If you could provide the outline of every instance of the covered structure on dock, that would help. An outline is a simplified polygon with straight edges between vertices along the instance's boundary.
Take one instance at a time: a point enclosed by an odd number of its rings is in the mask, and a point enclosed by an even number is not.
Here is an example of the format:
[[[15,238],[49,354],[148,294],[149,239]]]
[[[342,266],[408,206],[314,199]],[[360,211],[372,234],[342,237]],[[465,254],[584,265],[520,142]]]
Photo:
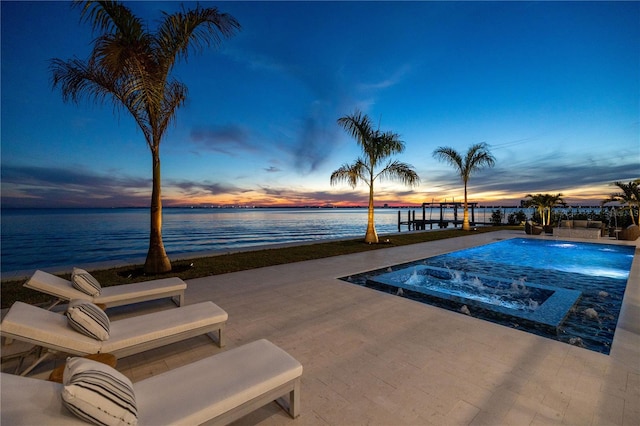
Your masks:
[[[458,218],[458,211],[464,209],[464,202],[426,202],[422,204],[422,219],[416,219],[415,212],[408,212],[408,216],[406,221],[401,221],[401,211],[398,212],[398,231],[400,231],[401,225],[407,225],[409,229],[420,230],[425,230],[428,224],[430,229],[433,229],[433,225],[437,224],[439,228],[447,228],[451,222],[456,227],[463,224],[463,220]],[[475,202],[468,202],[467,204],[470,210],[470,225],[476,226],[475,215],[475,209],[479,203]],[[444,209],[453,209],[453,220],[445,219],[444,214]],[[433,219],[433,208],[439,207],[439,215],[438,219]],[[428,207],[430,211],[429,218],[425,215]]]

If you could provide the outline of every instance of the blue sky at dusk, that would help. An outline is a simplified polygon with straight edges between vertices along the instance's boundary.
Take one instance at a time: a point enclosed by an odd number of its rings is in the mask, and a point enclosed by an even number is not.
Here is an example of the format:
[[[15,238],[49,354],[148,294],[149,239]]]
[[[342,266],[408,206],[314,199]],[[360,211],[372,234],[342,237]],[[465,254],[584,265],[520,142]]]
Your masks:
[[[450,146],[462,152],[475,143],[486,142],[496,158],[495,168],[472,175],[469,187],[470,201],[508,205],[517,204],[528,193],[562,193],[570,204],[595,204],[616,190],[610,183],[640,178],[640,2],[200,2],[235,16],[243,29],[216,49],[209,49],[176,66],[173,74],[189,87],[189,97],[161,145],[164,205],[366,205],[367,186],[329,185],[330,172],[360,156],[358,145],[335,121],[359,108],[382,129],[399,133],[407,149],[395,158],[414,165],[422,184],[414,189],[384,181],[376,183],[376,204],[417,205],[427,201],[463,200],[462,183],[452,167],[431,157],[438,146]],[[93,37],[89,24],[80,22],[79,11],[66,2],[1,2],[1,173],[2,207],[99,207],[148,206],[151,192],[151,156],[141,132],[126,111],[115,112],[111,104],[64,103],[59,90],[52,90],[49,59],[87,58]],[[181,3],[148,1],[125,3],[154,29],[162,11],[175,12]]]

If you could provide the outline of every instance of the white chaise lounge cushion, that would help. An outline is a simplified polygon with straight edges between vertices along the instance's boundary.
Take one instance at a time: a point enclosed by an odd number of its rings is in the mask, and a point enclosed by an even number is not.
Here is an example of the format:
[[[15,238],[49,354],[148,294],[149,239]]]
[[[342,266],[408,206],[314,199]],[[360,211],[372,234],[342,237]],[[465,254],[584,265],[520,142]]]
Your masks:
[[[121,373],[105,364],[84,358],[76,357],[67,360],[63,376],[62,402],[73,413],[86,421],[100,425],[137,425],[138,421],[136,403],[133,385],[129,379]]]
[[[48,294],[63,300],[82,299],[89,299],[94,303],[102,303],[109,307],[116,306],[164,297],[180,296],[181,300],[187,286],[185,282],[177,277],[173,277],[134,283],[109,286],[102,287],[99,296],[92,297],[75,288],[72,282],[38,269],[24,285],[25,287]]]
[[[80,355],[96,353],[100,352],[102,342],[77,332],[69,326],[67,318],[63,315],[40,308],[19,301],[14,303],[2,321],[2,333],[12,337],[38,345],[60,350],[68,353]]]
[[[66,314],[70,326],[81,333],[98,340],[103,341],[109,339],[110,327],[110,322],[108,317],[105,312],[96,305],[87,300],[76,299],[69,302]]]
[[[2,386],[0,410],[0,424],[16,426],[20,425],[31,426],[37,425],[56,426],[87,426],[87,423],[73,414],[62,403],[62,384],[55,382],[16,375],[2,372],[0,381]]]
[[[138,407],[144,418],[145,423],[171,425],[191,425],[200,424],[220,416],[239,406],[300,377],[303,369],[302,365],[285,351],[267,340],[261,339],[192,363],[170,371],[149,378],[135,384]],[[176,374],[179,370],[180,379],[176,380]],[[180,400],[180,404],[174,404],[175,400]],[[190,397],[182,398],[185,394]]]
[[[260,340],[142,380],[133,384],[140,425],[195,425],[213,420],[223,424],[238,418],[237,416],[227,417],[228,413],[245,404],[249,404],[248,413],[290,392],[293,388],[289,386],[294,382],[298,384],[302,373],[302,365],[287,353],[266,340]],[[4,373],[0,373],[3,390],[1,394],[0,415],[1,423],[14,426],[27,425],[87,425],[67,410],[61,400],[62,384]],[[269,396],[259,401],[263,395]]]
[[[93,297],[100,295],[101,289],[101,285],[90,273],[83,269],[77,268],[74,267],[71,276],[71,280],[73,287]]]
[[[121,319],[111,323],[111,331],[109,340],[102,342],[101,352],[112,353],[118,353],[126,348],[139,346],[150,342],[163,340],[166,336],[177,336],[195,329],[204,328],[213,325],[226,322],[229,315],[221,308],[210,301],[206,301],[195,304],[184,306],[177,309],[169,309],[149,314]]]
[[[228,318],[228,314],[221,308],[209,300],[192,305],[122,319],[110,322],[110,340],[100,341],[77,332],[69,327],[65,316],[45,309],[19,302],[14,303],[2,321],[2,335],[71,354],[82,355],[105,352],[113,354],[118,357],[123,357],[213,331],[222,329]]]

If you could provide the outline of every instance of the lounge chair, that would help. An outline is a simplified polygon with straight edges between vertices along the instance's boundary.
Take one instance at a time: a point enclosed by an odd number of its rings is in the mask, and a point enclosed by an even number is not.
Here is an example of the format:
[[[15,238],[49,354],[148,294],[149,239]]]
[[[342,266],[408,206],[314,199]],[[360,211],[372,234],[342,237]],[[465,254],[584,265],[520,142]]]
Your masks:
[[[273,401],[279,402],[293,419],[300,414],[300,380],[303,368],[300,363],[283,350],[267,340],[259,340],[134,383],[133,388],[139,425],[193,425],[205,423],[210,424],[227,424]],[[63,406],[62,399],[63,384],[2,373],[1,378],[3,391],[0,407],[0,423],[10,425],[33,425],[37,424],[56,425],[87,425]]]
[[[14,303],[0,324],[0,334],[8,339],[13,339],[33,344],[45,352],[21,374],[26,375],[41,362],[56,352],[74,355],[84,355],[96,353],[110,353],[120,358],[204,334],[217,332],[217,340],[220,347],[224,345],[222,333],[228,317],[227,313],[212,302],[208,301],[173,309],[166,310],[110,322],[108,340],[98,340],[81,333],[70,327],[67,316],[21,302]]]
[[[166,278],[136,283],[102,287],[100,295],[93,297],[73,287],[70,281],[38,269],[29,280],[23,286],[53,296],[59,301],[68,301],[74,299],[87,299],[97,304],[102,304],[108,307],[112,307],[169,297],[179,306],[183,305],[184,293],[187,286],[183,280],[177,277]]]
[[[623,240],[633,241],[637,240],[640,236],[640,229],[638,225],[632,224],[620,232],[619,231],[618,239]]]
[[[531,235],[539,235],[543,232],[543,228],[534,224],[530,221],[526,221],[528,222],[525,222],[525,233]]]

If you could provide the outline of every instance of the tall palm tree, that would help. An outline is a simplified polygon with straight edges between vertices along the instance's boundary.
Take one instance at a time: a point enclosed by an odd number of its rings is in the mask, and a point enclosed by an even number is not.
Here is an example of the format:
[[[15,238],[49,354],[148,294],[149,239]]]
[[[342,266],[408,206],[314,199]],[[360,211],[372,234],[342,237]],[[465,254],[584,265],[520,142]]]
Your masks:
[[[455,167],[464,185],[464,203],[463,224],[462,229],[466,231],[470,230],[468,206],[468,189],[467,191],[468,182],[472,173],[485,167],[493,167],[495,163],[495,159],[490,152],[486,143],[479,143],[471,146],[464,157],[454,149],[450,147],[439,147],[433,152],[433,156],[440,161],[444,161]]]
[[[241,27],[235,18],[214,8],[204,8],[199,5],[190,10],[183,9],[172,14],[165,13],[155,32],[147,28],[144,20],[134,15],[129,8],[116,1],[74,1],[74,6],[81,7],[81,18],[92,23],[94,32],[99,34],[94,43],[92,52],[86,61],[53,59],[50,64],[53,87],[60,87],[64,101],[78,102],[85,97],[99,104],[110,100],[116,108],[122,108],[129,112],[142,131],[152,155],[152,190],[150,208],[150,231],[149,248],[144,268],[146,273],[163,273],[171,270],[171,264],[166,254],[162,239],[162,220],[160,144],[168,126],[174,119],[177,109],[184,104],[187,94],[187,86],[170,75],[178,59],[186,60],[191,50],[199,51],[208,46],[218,46],[223,39],[231,36]]]
[[[637,224],[640,223],[640,179],[635,179],[637,180],[631,181],[627,184],[617,181],[613,183],[623,192],[613,194],[608,198],[604,200],[602,204],[605,204],[609,202],[617,202],[622,206],[624,210],[629,210],[630,216],[633,224]],[[638,210],[638,222],[635,221],[634,210]]]
[[[562,197],[562,193],[554,194],[542,194],[540,193],[535,195],[529,194],[525,196],[530,200],[526,200],[524,204],[525,207],[535,207],[537,208],[541,218],[543,227],[551,225],[551,212],[553,208],[558,205],[566,205]]]
[[[411,165],[388,158],[392,155],[402,153],[405,148],[404,142],[400,140],[398,134],[391,132],[383,132],[373,129],[372,124],[368,116],[356,110],[353,115],[341,117],[337,121],[356,141],[363,151],[363,157],[359,157],[353,164],[345,164],[331,174],[330,180],[331,186],[341,182],[346,182],[354,189],[360,180],[369,187],[368,219],[365,242],[370,243],[378,243],[378,237],[375,229],[374,216],[374,183],[377,178],[397,181],[410,186],[419,185],[419,178]],[[382,169],[377,171],[382,165]]]

